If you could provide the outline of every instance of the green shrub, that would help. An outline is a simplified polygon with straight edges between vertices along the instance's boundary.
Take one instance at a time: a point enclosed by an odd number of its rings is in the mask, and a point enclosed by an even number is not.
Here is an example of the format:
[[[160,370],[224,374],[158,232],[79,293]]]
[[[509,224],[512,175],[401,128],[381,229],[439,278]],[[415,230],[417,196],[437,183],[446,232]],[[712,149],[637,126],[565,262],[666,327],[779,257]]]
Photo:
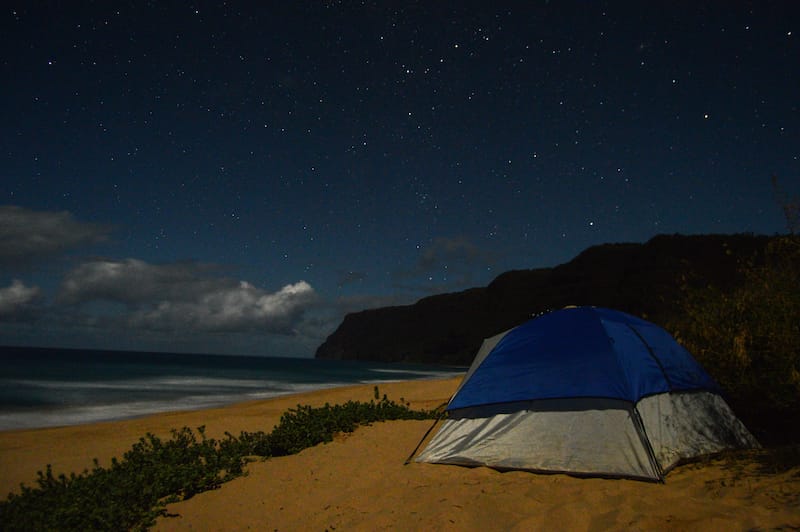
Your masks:
[[[406,419],[429,419],[435,417],[435,411],[413,411],[407,405],[395,403],[384,396],[379,402],[354,402],[317,408],[299,405],[285,413],[271,432],[242,433],[238,438],[228,434],[221,440],[206,438],[203,426],[197,429],[197,434],[187,427],[172,431],[172,437],[165,441],[151,434],[142,437],[120,460],[114,459],[108,468],[100,467],[96,459],[93,468],[80,474],[54,476],[50,465],[38,472],[37,487],[21,486],[21,492],[9,494],[8,500],[0,502],[0,530],[141,530],[151,527],[159,516],[167,516],[166,505],[218,487],[224,482],[245,474],[245,466],[250,456],[270,457],[292,454],[319,443],[331,441],[337,432],[352,432],[357,426],[385,420]]]
[[[677,337],[698,359],[729,395],[737,410],[753,424],[797,418],[800,413],[800,236],[792,234],[771,239],[764,255],[741,266],[743,281],[736,289],[725,291],[713,286],[692,287],[687,282],[681,307],[682,314],[669,325]],[[784,425],[782,429],[776,426],[775,430],[791,429],[798,434],[798,427]]]

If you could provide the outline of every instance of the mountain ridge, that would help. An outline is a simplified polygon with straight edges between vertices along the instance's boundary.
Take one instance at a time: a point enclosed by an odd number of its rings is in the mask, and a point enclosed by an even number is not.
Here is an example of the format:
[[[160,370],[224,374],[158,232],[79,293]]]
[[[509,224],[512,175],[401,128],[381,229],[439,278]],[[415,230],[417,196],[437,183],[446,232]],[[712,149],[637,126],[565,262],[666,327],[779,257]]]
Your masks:
[[[510,270],[499,275],[486,286],[424,297],[413,304],[364,310],[346,315],[339,327],[317,349],[315,358],[469,365],[483,339],[513,327],[540,313],[570,305],[589,305],[610,307],[637,315],[662,325],[678,312],[681,286],[687,282],[695,285],[712,284],[727,290],[741,281],[739,269],[743,261],[759,260],[770,237],[750,234],[684,235],[656,235],[645,243],[613,243],[591,246],[566,263],[549,268]]]

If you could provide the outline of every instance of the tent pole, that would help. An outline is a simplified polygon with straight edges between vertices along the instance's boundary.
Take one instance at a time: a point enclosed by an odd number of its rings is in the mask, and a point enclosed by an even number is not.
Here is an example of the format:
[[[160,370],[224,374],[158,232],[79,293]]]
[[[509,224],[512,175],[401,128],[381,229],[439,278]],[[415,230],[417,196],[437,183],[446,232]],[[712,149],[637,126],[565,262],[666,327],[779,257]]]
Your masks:
[[[408,465],[417,453],[422,444],[434,428],[439,422],[445,414],[447,410],[442,410],[436,418],[433,423],[430,427],[422,437],[414,449],[405,461],[403,465]]]
[[[635,403],[632,407],[632,415],[638,432],[649,458],[651,465],[658,476],[658,480],[661,484],[665,483],[664,476],[662,469],[656,458],[654,450],[648,436],[642,419]]]

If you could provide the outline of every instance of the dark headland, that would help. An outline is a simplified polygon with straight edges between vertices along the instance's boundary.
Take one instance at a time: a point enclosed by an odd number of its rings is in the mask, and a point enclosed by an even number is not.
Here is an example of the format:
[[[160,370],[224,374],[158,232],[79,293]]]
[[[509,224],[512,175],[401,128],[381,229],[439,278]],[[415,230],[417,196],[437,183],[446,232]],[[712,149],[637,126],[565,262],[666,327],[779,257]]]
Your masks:
[[[316,351],[316,358],[468,365],[483,339],[515,326],[540,313],[570,305],[593,305],[610,307],[641,316],[663,326],[678,312],[683,286],[711,284],[721,289],[731,288],[741,281],[738,271],[744,261],[758,261],[771,237],[748,234],[730,235],[659,235],[644,243],[607,244],[590,247],[567,263],[550,268],[507,271],[495,278],[488,286],[426,297],[410,305],[371,309],[348,314],[340,325]]]

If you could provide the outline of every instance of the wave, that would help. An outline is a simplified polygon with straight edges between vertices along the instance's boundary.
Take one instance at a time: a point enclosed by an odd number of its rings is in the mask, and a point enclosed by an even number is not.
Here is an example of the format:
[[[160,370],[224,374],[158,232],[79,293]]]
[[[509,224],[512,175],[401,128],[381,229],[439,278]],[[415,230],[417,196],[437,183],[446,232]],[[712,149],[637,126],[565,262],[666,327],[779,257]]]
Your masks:
[[[195,394],[170,399],[142,400],[90,405],[37,408],[26,408],[10,411],[0,412],[0,431],[74,425],[134,418],[166,412],[201,410],[252,400],[265,399],[346,385],[345,383],[303,384],[292,384],[282,383],[282,387],[266,390],[233,393]]]
[[[464,369],[452,367],[389,366],[378,363],[360,363],[278,358],[179,356],[156,356],[131,354],[118,358],[107,353],[81,354],[47,350],[37,357],[32,355],[0,361],[0,430],[61,426],[129,418],[169,411],[193,410],[355,384],[377,384],[402,380],[421,380],[463,375]]]
[[[401,369],[371,368],[370,371],[376,373],[390,374],[399,376],[396,380],[407,380],[411,377],[418,379],[434,379],[455,377],[459,376],[463,376],[466,370],[421,370]],[[361,382],[372,382],[370,381],[362,380]]]
[[[2,380],[4,385],[25,387],[37,389],[64,390],[153,390],[181,388],[194,389],[239,388],[264,388],[279,389],[289,384],[284,381],[269,379],[244,379],[222,378],[191,376],[183,377],[161,377],[114,381],[75,381],[53,380],[7,379]]]

